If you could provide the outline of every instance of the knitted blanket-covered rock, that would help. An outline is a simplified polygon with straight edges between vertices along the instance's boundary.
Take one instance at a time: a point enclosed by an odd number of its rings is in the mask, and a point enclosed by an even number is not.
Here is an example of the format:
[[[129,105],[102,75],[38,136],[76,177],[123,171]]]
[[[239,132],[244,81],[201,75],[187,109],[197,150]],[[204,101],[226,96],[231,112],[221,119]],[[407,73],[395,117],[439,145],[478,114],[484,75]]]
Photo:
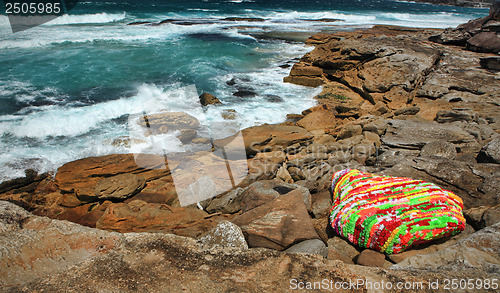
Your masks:
[[[332,182],[333,202],[330,221],[333,228],[338,234],[346,238],[352,243],[361,247],[368,248],[388,254],[399,253],[412,246],[428,242],[432,240],[457,234],[465,229],[465,220],[462,213],[463,203],[458,196],[431,183],[407,178],[380,176],[355,170],[345,169],[334,174]]]

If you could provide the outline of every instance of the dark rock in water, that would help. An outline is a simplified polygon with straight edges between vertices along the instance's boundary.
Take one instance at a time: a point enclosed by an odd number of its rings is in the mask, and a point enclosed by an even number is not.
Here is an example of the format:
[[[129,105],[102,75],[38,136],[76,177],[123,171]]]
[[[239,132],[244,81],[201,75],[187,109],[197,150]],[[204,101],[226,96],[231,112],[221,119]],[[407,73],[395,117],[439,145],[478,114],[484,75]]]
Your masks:
[[[274,95],[265,95],[266,100],[269,102],[276,103],[283,102],[283,100],[280,96]]]
[[[240,97],[253,97],[257,95],[258,94],[254,92],[249,90],[240,90],[232,94],[235,96]]]
[[[320,19],[303,19],[304,21],[319,22],[335,22],[344,21],[340,19],[326,18],[322,18]]]
[[[230,36],[225,34],[219,33],[194,33],[188,35],[189,37],[197,39],[204,41],[236,41],[248,43],[252,43],[256,41],[250,38],[240,37]]]
[[[201,105],[204,106],[205,106],[213,104],[222,104],[218,98],[208,93],[204,93],[199,97]]]
[[[133,22],[126,24],[128,25],[132,25],[130,26],[135,25],[141,25],[146,24],[150,24],[153,22],[145,21],[139,21],[135,22]]]
[[[466,47],[470,50],[478,52],[490,53],[494,53],[496,54],[500,52],[500,35],[494,32],[481,32],[473,37],[467,41],[467,45]]]
[[[227,81],[226,80],[226,84],[230,86],[234,86],[237,82],[236,83],[236,78],[233,77],[231,80]]]
[[[487,69],[500,71],[500,57],[496,56],[492,56],[494,57],[488,57],[480,58],[480,63],[481,67]]]
[[[262,18],[256,18],[238,17],[230,17],[222,19],[224,21],[231,21],[235,22],[238,21],[255,22],[263,22],[266,20]]]
[[[292,66],[288,64],[282,64],[284,65],[279,65],[280,68],[285,68],[283,69],[288,68],[289,68]]]
[[[177,25],[189,26],[194,25],[208,24],[212,24],[215,22],[210,20],[204,19],[192,19],[188,20],[176,19],[166,19],[162,21],[155,24],[153,25],[162,25],[167,23],[171,23]]]

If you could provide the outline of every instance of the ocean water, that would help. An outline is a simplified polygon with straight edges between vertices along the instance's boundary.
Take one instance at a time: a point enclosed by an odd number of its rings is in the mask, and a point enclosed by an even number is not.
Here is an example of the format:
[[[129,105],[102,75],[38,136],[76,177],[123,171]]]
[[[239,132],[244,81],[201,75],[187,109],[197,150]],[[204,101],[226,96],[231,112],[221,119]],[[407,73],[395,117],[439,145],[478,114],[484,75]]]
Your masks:
[[[307,52],[314,49],[299,42],[274,38],[271,36],[301,35],[369,27],[375,24],[387,24],[420,27],[447,28],[486,15],[488,10],[380,0],[331,1],[323,0],[234,0],[230,1],[188,0],[180,1],[96,0],[80,2],[70,13],[38,27],[12,34],[5,14],[0,16],[0,181],[23,176],[25,168],[35,168],[41,172],[52,171],[66,162],[84,157],[135,151],[122,146],[113,146],[111,142],[117,137],[130,136],[129,120],[139,114],[156,110],[185,111],[195,116],[204,115],[209,122],[222,122],[221,112],[230,108],[238,112],[237,126],[242,128],[265,123],[277,123],[283,121],[287,113],[298,113],[314,104],[313,98],[320,90],[285,83],[281,80],[288,75],[290,65]],[[190,100],[171,94],[188,87],[198,93],[209,92],[219,97],[223,104],[216,107],[210,106],[200,113]],[[163,25],[126,25],[131,22],[142,21],[157,23],[166,19],[177,20]],[[263,22],[225,21],[229,17],[264,18]],[[174,138],[170,140],[172,150],[179,151],[187,148]],[[256,93],[250,97],[237,97],[232,94],[239,90],[249,90]],[[212,135],[218,138],[229,134],[222,130]]]

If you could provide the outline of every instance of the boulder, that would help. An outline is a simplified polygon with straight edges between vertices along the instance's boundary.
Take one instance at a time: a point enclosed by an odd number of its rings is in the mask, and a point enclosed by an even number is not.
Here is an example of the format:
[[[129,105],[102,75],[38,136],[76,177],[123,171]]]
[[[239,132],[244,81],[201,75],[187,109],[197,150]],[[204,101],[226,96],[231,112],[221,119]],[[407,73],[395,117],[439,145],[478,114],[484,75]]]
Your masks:
[[[450,28],[448,28],[443,32],[437,35],[434,35],[430,37],[429,38],[430,41],[442,44],[449,45],[465,46],[467,42],[471,37],[472,36],[469,32],[462,30]]]
[[[481,32],[476,35],[468,40],[466,47],[470,50],[478,52],[492,53],[497,54],[500,52],[500,35],[494,32]]]
[[[283,194],[268,202],[243,213],[233,219],[233,223],[237,224],[243,231],[250,247],[265,247],[279,250],[283,250],[288,248],[294,244],[306,240],[319,238],[310,219],[302,194],[295,192],[288,194]]]
[[[207,93],[204,93],[199,97],[201,105],[204,106],[218,104],[222,104],[218,98],[211,94]]]
[[[228,110],[224,110],[221,114],[222,118],[226,120],[235,120],[237,116],[237,112],[233,109],[226,109]]]
[[[500,222],[500,204],[495,206],[482,206],[474,208],[469,209],[464,211],[464,216],[466,217],[467,221],[471,225],[477,230],[479,230],[489,226],[491,226],[499,222]]]
[[[318,193],[312,195],[312,211],[315,217],[325,216],[328,215],[332,205],[332,198],[331,194],[329,190],[325,190]]]
[[[316,254],[325,257],[329,256],[328,255],[328,251],[325,245],[321,240],[317,239],[309,239],[311,240],[306,240],[296,244],[285,250],[285,252],[290,253]]]
[[[350,138],[354,136],[360,135],[362,132],[362,126],[358,125],[350,124],[346,124],[338,134],[337,137],[338,140]]]
[[[142,190],[145,186],[145,180],[143,177],[133,174],[120,174],[115,176],[107,178],[104,178],[97,182],[95,189],[95,196],[100,200],[104,199],[115,200],[123,200],[128,198],[136,194]]]
[[[187,236],[197,238],[204,234],[217,225],[214,217],[206,219],[208,214],[203,211],[196,208],[190,208],[174,207],[163,204],[148,203],[138,200],[127,203],[110,204],[95,226],[100,229],[115,231],[124,233],[127,232],[141,232],[150,231],[168,233],[172,233],[183,236]]]
[[[356,260],[356,263],[360,265],[374,267],[383,267],[385,263],[385,254],[369,249],[364,249],[359,255]]]
[[[215,227],[206,234],[199,239],[199,242],[208,247],[218,246],[226,248],[234,248],[243,250],[248,249],[248,245],[240,228],[236,225],[228,221],[222,221]]]
[[[420,110],[421,109],[417,106],[413,106],[411,107],[407,107],[399,109],[394,112],[394,115],[398,116],[399,115],[416,115]]]

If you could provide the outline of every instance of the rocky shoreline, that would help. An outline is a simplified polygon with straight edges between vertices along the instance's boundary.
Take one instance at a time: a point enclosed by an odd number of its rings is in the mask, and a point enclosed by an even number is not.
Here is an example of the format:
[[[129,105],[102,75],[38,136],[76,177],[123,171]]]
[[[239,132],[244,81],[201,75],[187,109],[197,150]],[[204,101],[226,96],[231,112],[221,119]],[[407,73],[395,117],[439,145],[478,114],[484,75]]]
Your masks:
[[[315,35],[306,42],[316,47],[294,65],[285,81],[313,87],[323,86],[323,92],[317,97],[318,105],[299,114],[290,114],[287,121],[281,124],[256,126],[242,130],[247,160],[233,162],[235,166],[248,165],[249,172],[235,188],[200,203],[181,207],[172,177],[173,169],[192,168],[194,174],[213,169],[214,176],[227,163],[211,151],[189,154],[189,163],[169,159],[168,165],[162,156],[142,155],[140,167],[134,154],[87,158],[65,164],[52,176],[27,171],[27,177],[0,183],[0,288],[7,292],[62,291],[169,291],[289,291],[328,280],[317,291],[369,291],[366,283],[417,284],[422,287],[390,291],[445,292],[445,279],[473,280],[482,284],[462,291],[490,292],[500,276],[500,150],[500,77],[498,65],[498,10],[491,9],[490,16],[447,31],[381,26],[362,31]],[[467,227],[461,234],[393,255],[387,255],[354,246],[334,234],[329,224],[329,212],[332,202],[330,187],[332,174],[345,168],[353,168],[382,175],[401,176],[425,180],[452,191],[463,199]],[[141,124],[155,122],[152,135],[180,127],[186,142],[196,139],[197,121],[182,114],[143,117]],[[212,151],[224,147],[231,154],[234,137],[213,141]],[[215,96],[203,95],[204,103],[217,103]]]

